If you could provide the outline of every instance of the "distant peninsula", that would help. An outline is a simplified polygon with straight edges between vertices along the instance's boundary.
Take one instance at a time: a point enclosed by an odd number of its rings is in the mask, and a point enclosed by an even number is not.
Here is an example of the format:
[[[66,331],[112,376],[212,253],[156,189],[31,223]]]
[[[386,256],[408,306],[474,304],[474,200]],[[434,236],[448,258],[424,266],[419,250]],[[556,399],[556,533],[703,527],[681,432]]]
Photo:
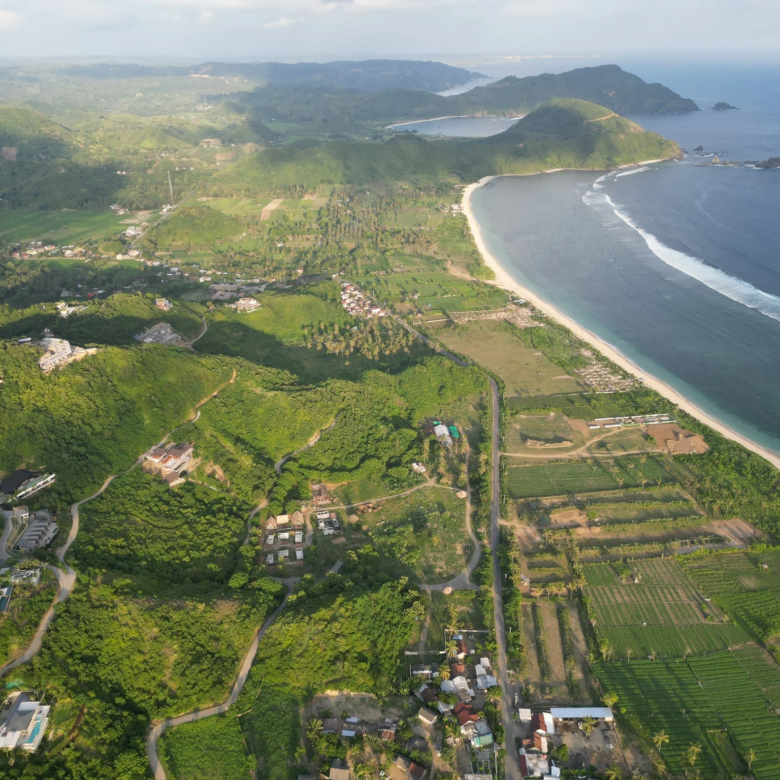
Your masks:
[[[755,168],[766,169],[775,169],[780,168],[780,157],[773,157],[761,162],[755,163]]]
[[[718,111],[739,110],[736,106],[731,105],[726,102],[718,102],[713,106],[713,110]]]

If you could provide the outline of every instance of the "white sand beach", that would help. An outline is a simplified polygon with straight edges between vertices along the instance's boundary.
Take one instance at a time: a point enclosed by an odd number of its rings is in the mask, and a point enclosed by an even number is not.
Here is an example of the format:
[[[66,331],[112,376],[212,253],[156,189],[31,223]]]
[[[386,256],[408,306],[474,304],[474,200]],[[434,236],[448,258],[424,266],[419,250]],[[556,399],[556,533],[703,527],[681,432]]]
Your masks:
[[[472,209],[471,198],[475,190],[497,177],[491,176],[470,185],[464,190],[463,205],[473,236],[486,265],[494,271],[496,278],[490,282],[525,299],[546,315],[569,328],[576,336],[596,349],[622,368],[643,381],[646,385],[665,397],[689,414],[725,436],[766,459],[776,467],[780,469],[780,456],[746,438],[701,410],[669,385],[643,370],[611,345],[578,324],[533,292],[516,282],[488,249]]]

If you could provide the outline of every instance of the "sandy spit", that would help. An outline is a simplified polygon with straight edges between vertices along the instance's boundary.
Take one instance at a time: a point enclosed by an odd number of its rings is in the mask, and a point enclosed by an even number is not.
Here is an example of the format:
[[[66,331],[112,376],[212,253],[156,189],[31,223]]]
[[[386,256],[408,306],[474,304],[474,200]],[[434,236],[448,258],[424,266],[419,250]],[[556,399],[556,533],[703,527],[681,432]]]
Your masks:
[[[689,414],[718,432],[764,458],[780,470],[780,456],[748,439],[712,417],[691,402],[669,385],[641,368],[614,347],[583,327],[537,295],[514,280],[487,247],[471,205],[471,197],[475,190],[498,177],[490,176],[466,187],[463,197],[463,207],[478,248],[487,266],[494,271],[496,278],[490,283],[512,292],[528,301],[546,315],[570,329],[576,336],[596,349],[629,373],[642,380],[644,384],[668,399]]]

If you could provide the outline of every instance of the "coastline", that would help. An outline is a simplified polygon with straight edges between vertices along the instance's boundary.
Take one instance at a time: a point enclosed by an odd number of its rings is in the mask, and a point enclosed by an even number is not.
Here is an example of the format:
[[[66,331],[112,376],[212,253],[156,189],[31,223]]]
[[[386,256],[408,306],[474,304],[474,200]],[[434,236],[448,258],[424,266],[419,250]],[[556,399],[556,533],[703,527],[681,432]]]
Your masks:
[[[514,123],[522,118],[526,115],[520,115],[516,117],[505,117],[498,115],[451,115],[431,118],[408,120],[407,121],[393,122],[384,128],[388,130],[403,126],[428,122],[434,122],[442,120],[455,119],[490,118]]]
[[[665,382],[644,370],[617,349],[567,316],[535,293],[514,280],[488,248],[472,208],[471,197],[476,190],[498,177],[488,176],[475,183],[470,184],[464,191],[462,204],[475,242],[485,263],[495,274],[495,279],[487,282],[514,293],[527,300],[541,312],[568,328],[580,339],[599,351],[613,362],[695,418],[724,436],[767,460],[776,468],[780,469],[780,456],[752,441],[706,413]],[[646,161],[635,165],[642,165],[653,161]],[[538,173],[554,173],[551,170]]]

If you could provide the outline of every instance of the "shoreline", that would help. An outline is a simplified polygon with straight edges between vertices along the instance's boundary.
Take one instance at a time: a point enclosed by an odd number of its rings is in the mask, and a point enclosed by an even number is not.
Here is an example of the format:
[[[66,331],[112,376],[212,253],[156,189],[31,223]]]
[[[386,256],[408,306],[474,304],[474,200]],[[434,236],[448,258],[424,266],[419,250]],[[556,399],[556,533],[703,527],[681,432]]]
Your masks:
[[[443,120],[465,118],[463,119],[482,118],[488,118],[506,121],[516,123],[526,115],[522,115],[515,117],[505,117],[498,115],[452,115],[450,116],[445,116],[396,122],[394,122],[385,127],[386,130],[413,124],[417,124],[427,122],[434,122]]]
[[[475,183],[468,185],[463,194],[462,205],[478,249],[485,263],[495,274],[496,278],[487,282],[512,292],[525,299],[545,315],[565,326],[580,339],[596,349],[617,365],[672,402],[690,415],[719,433],[765,459],[776,468],[780,469],[780,456],[740,434],[699,408],[671,386],[643,369],[616,348],[576,322],[535,293],[514,280],[488,248],[471,205],[471,196],[479,188],[500,177],[488,176]],[[536,175],[555,172],[552,170],[520,175]],[[657,161],[646,161],[634,165],[640,165]]]

